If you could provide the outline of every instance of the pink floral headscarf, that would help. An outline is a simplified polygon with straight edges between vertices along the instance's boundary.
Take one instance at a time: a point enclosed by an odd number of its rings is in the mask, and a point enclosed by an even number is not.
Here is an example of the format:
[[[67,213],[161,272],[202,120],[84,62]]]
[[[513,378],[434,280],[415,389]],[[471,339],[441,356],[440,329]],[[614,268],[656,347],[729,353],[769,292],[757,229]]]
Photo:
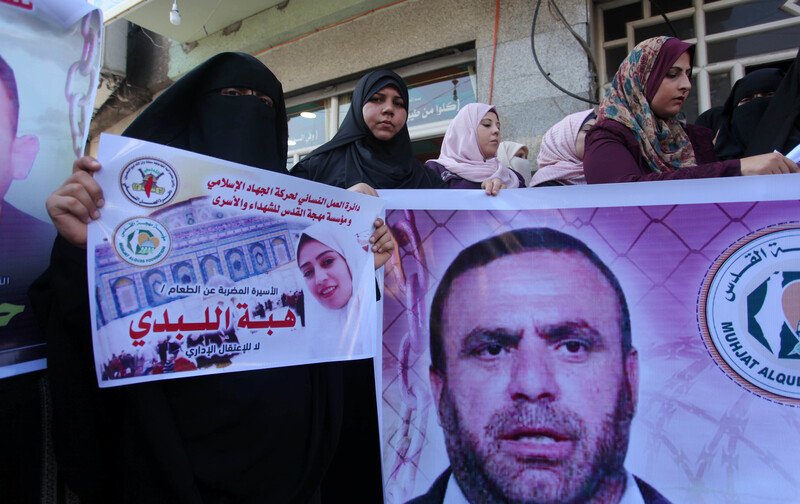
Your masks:
[[[630,129],[636,138],[651,170],[655,172],[670,171],[697,164],[692,146],[681,122],[675,118],[662,119],[655,115],[650,107],[650,103],[668,70],[683,53],[691,50],[693,46],[674,38],[662,36],[648,39],[639,43],[622,63],[615,75],[612,84],[601,103],[598,115],[598,122],[608,118],[621,123]]]
[[[508,188],[519,188],[519,180],[515,173],[508,167],[502,165],[496,157],[485,159],[480,149],[477,136],[477,129],[483,117],[490,111],[496,112],[495,107],[487,104],[479,103],[471,103],[461,109],[446,130],[439,158],[434,160],[451,172],[466,180],[479,183],[487,179],[498,178]]]
[[[593,113],[593,108],[579,112],[570,114],[550,128],[544,135],[537,158],[539,169],[534,175],[531,182],[532,186],[555,180],[572,185],[586,184],[583,167],[583,161],[579,159],[575,144],[580,129],[589,115]]]

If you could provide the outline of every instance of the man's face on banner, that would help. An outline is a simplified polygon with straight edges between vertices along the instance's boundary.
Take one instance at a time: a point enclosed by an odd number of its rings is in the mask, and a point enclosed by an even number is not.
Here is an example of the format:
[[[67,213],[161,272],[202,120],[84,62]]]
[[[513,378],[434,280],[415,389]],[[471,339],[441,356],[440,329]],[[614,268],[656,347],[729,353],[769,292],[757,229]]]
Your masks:
[[[0,200],[4,197],[12,178],[11,171],[11,151],[15,135],[13,128],[13,107],[2,81],[0,81]]]
[[[441,375],[432,370],[431,378],[453,472],[466,496],[473,502],[586,502],[609,491],[606,480],[625,481],[623,466],[638,385],[636,351],[623,360],[620,308],[615,291],[599,270],[586,257],[574,252],[532,251],[503,257],[464,273],[453,281],[443,312],[443,341],[447,367]]]
[[[0,80],[0,199],[2,201],[13,179],[24,179],[28,174],[39,148],[38,139],[34,136],[16,137],[15,126],[17,119],[17,111],[9,96],[4,84]]]

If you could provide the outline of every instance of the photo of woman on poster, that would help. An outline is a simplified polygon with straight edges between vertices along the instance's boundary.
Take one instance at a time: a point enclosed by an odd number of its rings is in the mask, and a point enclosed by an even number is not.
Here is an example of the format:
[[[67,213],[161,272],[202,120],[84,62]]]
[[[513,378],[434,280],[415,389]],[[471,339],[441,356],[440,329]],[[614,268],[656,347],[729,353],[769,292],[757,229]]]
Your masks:
[[[316,335],[315,339],[325,335],[324,339],[313,341],[314,354],[323,357],[334,351],[337,355],[351,355],[363,353],[365,349],[351,348],[340,348],[341,344],[339,335],[349,335],[364,329],[358,316],[352,315],[358,313],[366,290],[361,281],[363,273],[372,263],[368,256],[369,252],[358,243],[356,235],[348,239],[335,232],[335,228],[327,224],[318,223],[308,227],[301,233],[297,248],[297,264],[305,285],[303,300],[304,312],[303,317],[311,335]],[[346,338],[352,342],[358,339]]]

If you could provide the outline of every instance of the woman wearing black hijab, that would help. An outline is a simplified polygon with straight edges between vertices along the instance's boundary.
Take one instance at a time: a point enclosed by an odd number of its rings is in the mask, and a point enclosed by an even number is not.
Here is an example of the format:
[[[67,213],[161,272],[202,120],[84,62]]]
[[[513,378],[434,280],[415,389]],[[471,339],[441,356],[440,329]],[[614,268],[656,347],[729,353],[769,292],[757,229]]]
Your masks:
[[[281,83],[257,58],[241,53],[222,53],[213,57],[188,73],[165,91],[124,131],[123,136],[149,141],[281,173],[286,173],[286,154],[288,135],[288,127]],[[272,106],[257,106],[265,105],[268,100]],[[248,92],[256,94],[242,95]]]
[[[58,464],[68,486],[81,497],[81,502],[165,502],[198,503],[259,502],[303,504],[338,500],[340,496],[327,494],[329,467],[343,449],[351,466],[349,476],[350,491],[373,502],[380,501],[380,457],[369,444],[342,446],[341,437],[346,428],[345,401],[355,400],[343,386],[343,363],[289,367],[153,382],[111,389],[98,390],[93,368],[86,262],[86,224],[102,205],[102,191],[90,176],[100,165],[89,157],[76,161],[73,175],[47,200],[48,211],[60,234],[55,243],[50,267],[31,289],[37,316],[46,334],[54,410],[54,431]],[[248,54],[226,53],[214,56],[174,84],[157,98],[123,134],[277,172],[285,172],[287,124],[281,84],[263,64]]]
[[[769,152],[776,150],[784,154],[788,153],[800,143],[800,49],[780,85],[777,89],[758,125],[758,134],[749,144],[745,153],[746,156]]]
[[[735,83],[724,105],[718,121],[719,129],[714,146],[714,151],[718,159],[723,160],[744,158],[749,143],[758,135],[757,130],[759,122],[771,100],[783,77],[783,73],[780,69],[768,68],[763,68],[750,73]]]
[[[349,188],[360,183],[366,184],[375,189],[413,189],[446,188],[445,184],[430,170],[424,168],[414,158],[406,122],[408,111],[408,90],[401,77],[389,70],[378,70],[369,73],[359,80],[353,94],[351,106],[335,136],[329,141],[312,152],[292,169],[292,174],[310,180],[342,188]]]

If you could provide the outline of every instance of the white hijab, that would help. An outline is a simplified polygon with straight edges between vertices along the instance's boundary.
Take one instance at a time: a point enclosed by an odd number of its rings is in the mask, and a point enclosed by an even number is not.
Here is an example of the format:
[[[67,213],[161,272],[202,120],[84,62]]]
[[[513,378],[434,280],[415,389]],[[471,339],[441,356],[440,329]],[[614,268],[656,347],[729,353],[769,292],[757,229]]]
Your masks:
[[[504,141],[499,144],[497,154],[497,158],[503,166],[507,166],[522,176],[525,182],[525,187],[529,186],[532,175],[532,171],[529,160],[521,158],[515,156],[518,151],[523,148],[527,151],[527,147],[523,144],[511,141]]]
[[[307,332],[313,342],[311,346],[312,354],[318,357],[347,356],[363,354],[365,350],[355,343],[363,340],[354,336],[366,330],[361,315],[361,308],[368,292],[373,292],[370,284],[362,283],[362,279],[372,280],[369,271],[374,271],[374,263],[370,256],[368,243],[366,251],[359,243],[357,236],[342,234],[342,228],[337,225],[320,222],[310,226],[301,233],[301,240],[298,240],[297,261],[299,262],[299,246],[304,235],[325,245],[339,254],[345,261],[350,272],[352,283],[352,294],[350,300],[340,309],[330,309],[323,306],[308,288],[302,273],[298,267],[304,298],[304,312]]]

